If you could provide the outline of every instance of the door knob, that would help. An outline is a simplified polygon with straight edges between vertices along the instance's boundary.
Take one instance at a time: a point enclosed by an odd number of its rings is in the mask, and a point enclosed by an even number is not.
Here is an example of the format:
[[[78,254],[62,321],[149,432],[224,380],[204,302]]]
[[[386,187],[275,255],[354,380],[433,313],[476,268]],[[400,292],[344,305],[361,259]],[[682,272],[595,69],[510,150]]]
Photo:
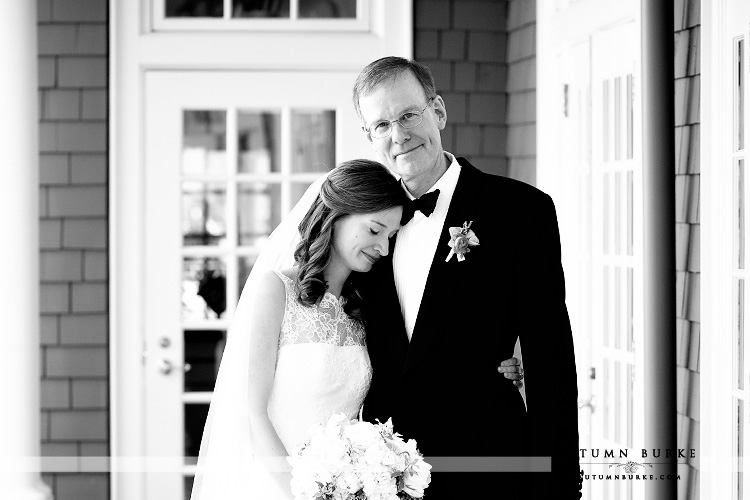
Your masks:
[[[594,413],[595,409],[594,405],[593,404],[593,397],[586,400],[578,399],[577,403],[578,409],[582,409],[586,407],[590,408],[592,413]]]
[[[165,375],[169,375],[175,368],[173,363],[166,359],[162,359],[162,360],[159,366],[159,371]],[[189,372],[192,368],[189,362],[181,366],[184,373]]]

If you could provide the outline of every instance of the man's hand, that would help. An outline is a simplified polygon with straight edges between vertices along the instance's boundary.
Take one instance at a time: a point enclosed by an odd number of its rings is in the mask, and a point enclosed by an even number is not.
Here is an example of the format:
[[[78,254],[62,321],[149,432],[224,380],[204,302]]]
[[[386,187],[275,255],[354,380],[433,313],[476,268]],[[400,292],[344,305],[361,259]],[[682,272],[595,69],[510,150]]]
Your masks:
[[[506,379],[513,380],[514,385],[519,389],[523,387],[523,377],[524,379],[523,369],[518,358],[512,357],[512,358],[502,361],[500,366],[498,368],[498,372],[503,374]]]

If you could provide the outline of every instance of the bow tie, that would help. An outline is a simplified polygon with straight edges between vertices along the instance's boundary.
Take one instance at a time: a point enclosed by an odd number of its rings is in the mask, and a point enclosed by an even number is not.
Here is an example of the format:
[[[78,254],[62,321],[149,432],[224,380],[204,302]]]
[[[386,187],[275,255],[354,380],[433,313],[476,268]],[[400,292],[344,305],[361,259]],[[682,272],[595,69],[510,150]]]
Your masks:
[[[416,211],[421,211],[428,218],[433,212],[436,206],[440,191],[437,189],[425,194],[419,198],[412,200],[404,206],[403,213],[401,221],[401,225],[404,225],[410,221]]]

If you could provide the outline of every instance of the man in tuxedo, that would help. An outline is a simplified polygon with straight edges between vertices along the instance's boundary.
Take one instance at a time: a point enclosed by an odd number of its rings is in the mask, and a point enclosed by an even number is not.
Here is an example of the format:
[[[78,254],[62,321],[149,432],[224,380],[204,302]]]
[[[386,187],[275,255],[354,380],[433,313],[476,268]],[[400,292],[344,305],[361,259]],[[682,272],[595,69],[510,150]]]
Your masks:
[[[364,417],[370,421],[392,418],[396,431],[416,440],[424,457],[448,457],[437,461],[454,472],[435,471],[427,494],[430,499],[478,498],[579,498],[579,486],[576,373],[571,330],[566,308],[558,228],[554,206],[550,197],[525,183],[481,172],[464,159],[443,150],[440,133],[447,123],[446,105],[437,93],[429,69],[416,62],[389,56],[364,67],[354,87],[354,103],[369,141],[380,159],[400,179],[413,204],[405,209],[402,227],[392,243],[389,255],[374,266],[363,289],[367,311],[367,341],[374,372],[372,384],[364,405]],[[515,343],[520,336],[527,387],[526,408],[519,392],[498,374],[501,361],[512,356]],[[520,457],[503,463],[524,466],[523,456],[550,457],[552,472],[476,472],[496,457]]]

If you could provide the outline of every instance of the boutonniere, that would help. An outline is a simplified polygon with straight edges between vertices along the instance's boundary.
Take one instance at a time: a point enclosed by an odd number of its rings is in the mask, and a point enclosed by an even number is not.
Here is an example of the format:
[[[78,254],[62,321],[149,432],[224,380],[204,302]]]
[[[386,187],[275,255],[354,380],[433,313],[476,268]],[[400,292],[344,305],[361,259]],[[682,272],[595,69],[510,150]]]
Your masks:
[[[462,227],[449,227],[450,240],[448,243],[451,249],[445,261],[448,262],[453,256],[455,254],[459,262],[463,262],[465,259],[465,254],[470,252],[470,247],[479,245],[479,241],[473,230],[469,229],[474,221],[464,222]]]

